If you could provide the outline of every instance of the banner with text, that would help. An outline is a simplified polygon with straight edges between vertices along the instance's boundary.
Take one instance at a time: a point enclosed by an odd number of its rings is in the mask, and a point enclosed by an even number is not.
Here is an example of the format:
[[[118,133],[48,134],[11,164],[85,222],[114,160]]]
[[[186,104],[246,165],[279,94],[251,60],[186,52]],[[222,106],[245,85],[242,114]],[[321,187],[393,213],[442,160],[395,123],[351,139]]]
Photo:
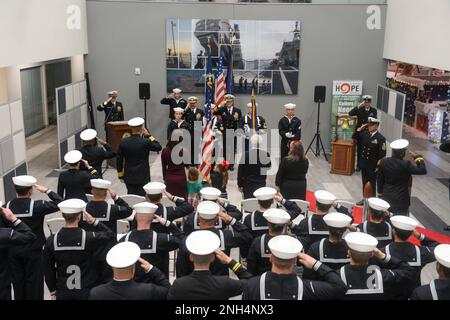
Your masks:
[[[332,99],[331,116],[331,122],[330,131],[331,144],[335,138],[336,116],[342,114],[347,114],[354,107],[360,104],[361,100],[363,85],[363,81],[359,80],[350,81],[348,80],[334,80],[333,83]],[[338,135],[340,139],[350,140],[353,128],[351,125],[349,128],[338,127]]]

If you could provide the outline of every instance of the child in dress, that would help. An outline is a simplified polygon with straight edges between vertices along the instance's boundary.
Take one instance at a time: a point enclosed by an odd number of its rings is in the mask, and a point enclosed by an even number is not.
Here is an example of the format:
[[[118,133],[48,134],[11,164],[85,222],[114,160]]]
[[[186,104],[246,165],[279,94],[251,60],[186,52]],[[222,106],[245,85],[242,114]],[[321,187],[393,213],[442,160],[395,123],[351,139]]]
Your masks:
[[[188,195],[188,201],[192,206],[196,207],[198,204],[200,200],[200,193],[199,193],[202,188],[202,184],[199,180],[199,171],[196,167],[191,167],[188,171],[187,189]]]

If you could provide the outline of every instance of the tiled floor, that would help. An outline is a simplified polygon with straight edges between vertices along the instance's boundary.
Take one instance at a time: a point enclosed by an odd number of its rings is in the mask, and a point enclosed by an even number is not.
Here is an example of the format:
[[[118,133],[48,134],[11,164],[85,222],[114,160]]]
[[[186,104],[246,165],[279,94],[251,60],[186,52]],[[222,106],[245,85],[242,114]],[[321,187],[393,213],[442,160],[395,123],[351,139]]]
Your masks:
[[[446,224],[450,224],[450,214],[448,188],[437,179],[448,179],[450,172],[450,156],[441,152],[427,141],[424,136],[419,135],[409,129],[405,129],[404,137],[410,140],[411,149],[424,156],[429,172],[426,176],[414,176],[412,195],[416,200],[412,203],[418,203],[417,209],[421,210],[420,214],[415,214],[415,208],[411,207],[412,214],[418,218],[421,224],[428,226],[426,219],[433,214],[432,225],[439,229],[434,231],[442,232],[441,227]],[[27,156],[29,173],[37,178],[39,182],[55,190],[57,186],[57,175],[54,170],[57,166],[58,152],[56,141],[56,127],[51,127],[27,139]],[[362,197],[361,188],[361,178],[359,172],[349,176],[345,176],[330,174],[330,166],[323,157],[316,158],[313,154],[309,152],[310,168],[307,177],[309,190],[326,189],[335,194],[339,199],[355,201],[359,201]],[[239,204],[242,198],[237,188],[237,170],[231,172],[228,187],[229,198],[232,203]],[[152,181],[162,181],[161,165],[159,155],[151,152],[150,162]],[[103,176],[113,182],[112,189],[121,194],[126,194],[126,186],[118,181],[116,171],[112,169],[108,169]],[[268,177],[268,186],[274,186],[275,175]],[[35,194],[36,198],[46,199],[45,195]],[[275,165],[279,162],[272,160],[272,164]],[[49,218],[55,215],[50,215]]]

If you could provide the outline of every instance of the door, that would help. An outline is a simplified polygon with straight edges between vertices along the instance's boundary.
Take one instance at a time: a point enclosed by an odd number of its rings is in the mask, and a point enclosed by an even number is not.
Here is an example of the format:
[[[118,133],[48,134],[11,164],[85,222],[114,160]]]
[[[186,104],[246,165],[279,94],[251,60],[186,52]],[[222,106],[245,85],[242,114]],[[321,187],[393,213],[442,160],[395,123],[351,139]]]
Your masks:
[[[23,112],[24,117],[25,135],[28,136],[40,130],[45,126],[44,122],[43,105],[42,97],[41,76],[40,66],[33,68],[21,70],[21,89]]]
[[[46,83],[47,108],[48,112],[48,124],[56,124],[56,100],[55,89],[68,84],[71,83],[71,68],[70,61],[61,61],[63,62],[54,63],[45,65]]]

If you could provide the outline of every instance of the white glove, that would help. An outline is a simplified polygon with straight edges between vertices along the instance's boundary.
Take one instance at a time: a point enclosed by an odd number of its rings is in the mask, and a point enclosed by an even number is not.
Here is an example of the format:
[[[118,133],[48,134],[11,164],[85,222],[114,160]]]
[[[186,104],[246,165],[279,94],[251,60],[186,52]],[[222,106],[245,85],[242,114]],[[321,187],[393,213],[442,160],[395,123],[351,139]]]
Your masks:
[[[288,138],[292,138],[295,136],[291,133],[289,132],[284,135]]]

